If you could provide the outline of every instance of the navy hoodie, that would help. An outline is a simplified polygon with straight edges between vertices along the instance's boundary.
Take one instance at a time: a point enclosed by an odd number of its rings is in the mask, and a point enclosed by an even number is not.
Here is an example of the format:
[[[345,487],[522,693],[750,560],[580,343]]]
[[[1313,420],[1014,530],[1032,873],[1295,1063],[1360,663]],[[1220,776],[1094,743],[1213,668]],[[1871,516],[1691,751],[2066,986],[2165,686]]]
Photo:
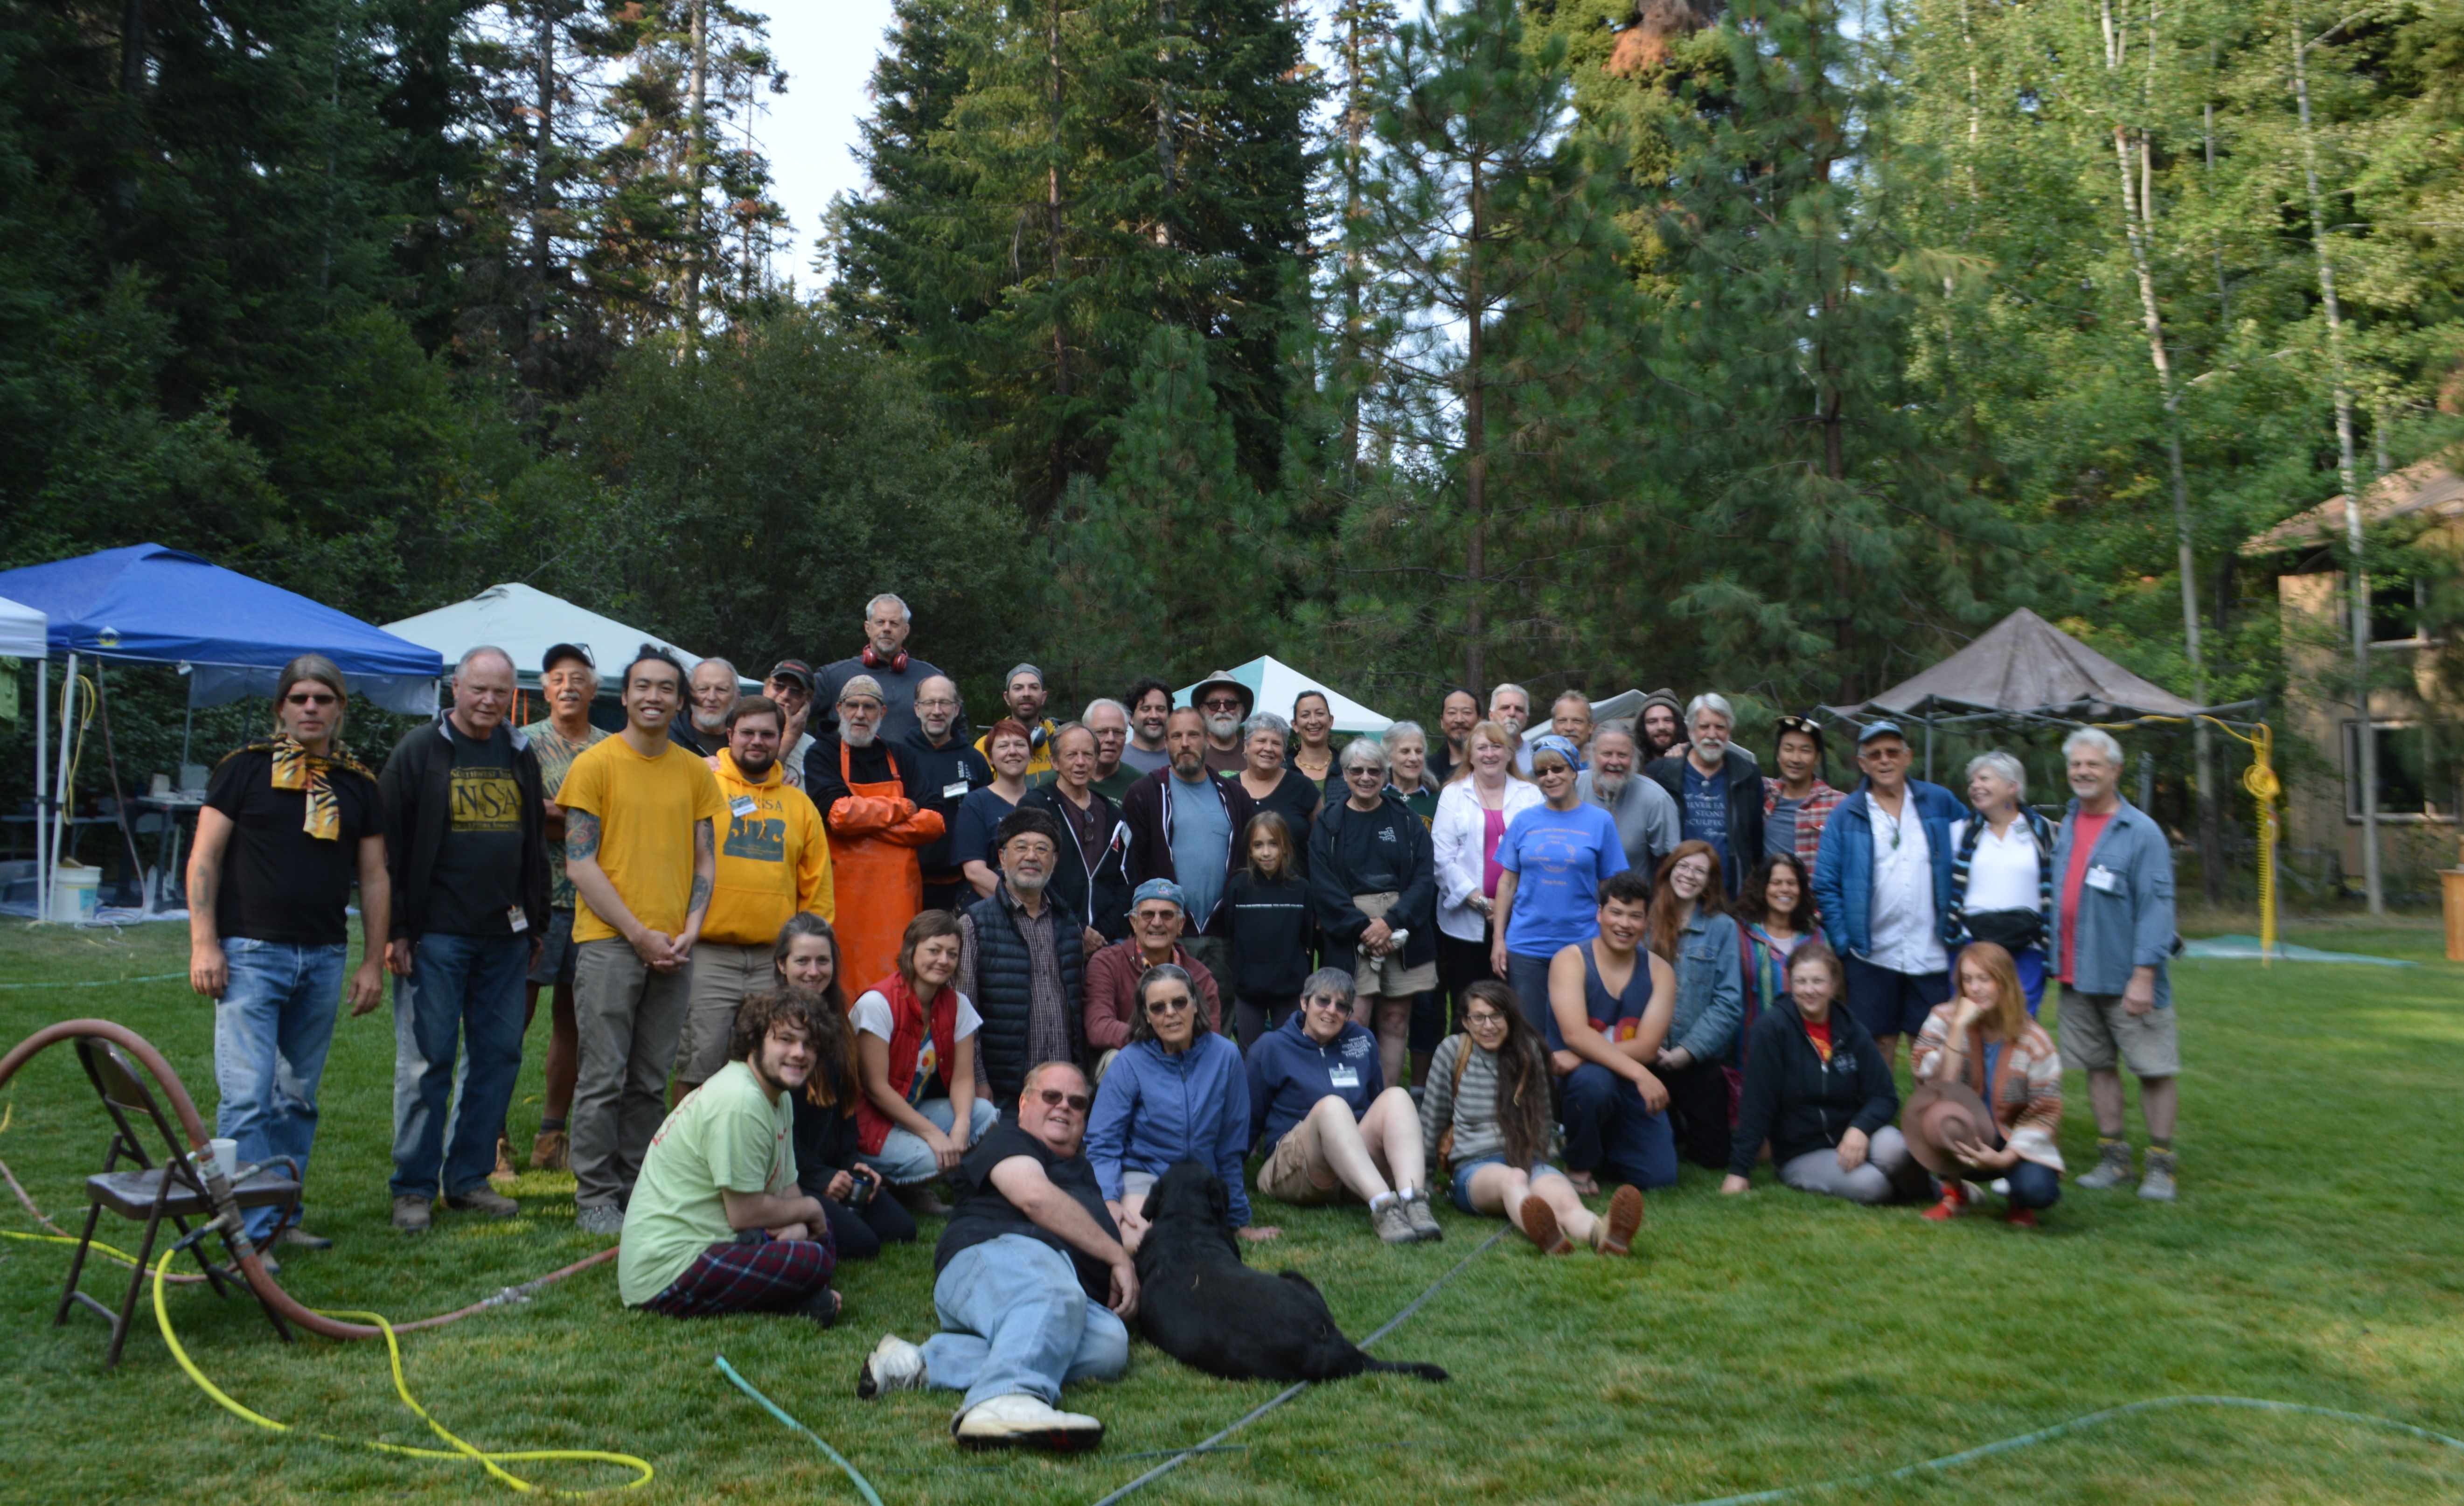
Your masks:
[[[1252,1142],[1263,1133],[1266,1153],[1323,1098],[1331,1095],[1345,1099],[1356,1120],[1384,1089],[1375,1035],[1356,1023],[1347,1023],[1334,1041],[1322,1045],[1305,1032],[1305,1013],[1297,1013],[1263,1037],[1246,1056]]]

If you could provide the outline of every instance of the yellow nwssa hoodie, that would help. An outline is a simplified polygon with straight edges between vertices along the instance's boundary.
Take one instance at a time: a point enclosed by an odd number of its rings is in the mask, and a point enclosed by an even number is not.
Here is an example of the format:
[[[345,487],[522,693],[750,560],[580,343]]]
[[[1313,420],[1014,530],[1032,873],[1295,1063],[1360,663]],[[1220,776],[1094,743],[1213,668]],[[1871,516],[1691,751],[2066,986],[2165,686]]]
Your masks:
[[[784,922],[801,910],[834,919],[835,902],[829,850],[824,822],[807,795],[784,784],[781,765],[774,763],[759,782],[748,780],[737,767],[729,749],[708,759],[729,812],[721,826],[714,891],[701,937],[710,941],[747,946],[772,944]]]

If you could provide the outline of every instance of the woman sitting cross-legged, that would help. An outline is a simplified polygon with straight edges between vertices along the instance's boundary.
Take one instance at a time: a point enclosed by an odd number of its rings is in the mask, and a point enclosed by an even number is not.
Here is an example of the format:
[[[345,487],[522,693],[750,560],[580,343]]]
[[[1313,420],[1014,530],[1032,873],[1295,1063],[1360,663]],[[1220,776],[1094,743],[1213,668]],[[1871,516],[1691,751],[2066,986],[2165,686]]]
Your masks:
[[[957,919],[950,912],[925,910],[907,925],[895,971],[860,995],[851,1010],[864,1094],[856,1111],[863,1160],[895,1188],[918,1188],[954,1170],[969,1147],[998,1121],[998,1110],[978,1091],[976,1034],[981,1023],[972,1003],[953,986],[962,953]],[[926,1194],[912,1204],[922,1211],[947,1211]]]
[[[779,987],[808,1003],[806,1025],[817,1061],[794,1099],[793,1133],[799,1185],[822,1203],[841,1260],[874,1258],[884,1243],[913,1243],[917,1232],[913,1214],[887,1193],[880,1173],[864,1163],[858,1111],[862,1096],[860,1057],[839,978],[839,943],[829,920],[805,911],[790,918],[780,933],[773,954]]]
[[[1261,1194],[1303,1207],[1325,1205],[1348,1195],[1368,1205],[1375,1232],[1388,1245],[1443,1238],[1427,1202],[1421,1125],[1407,1089],[1385,1086],[1375,1034],[1353,1020],[1353,978],[1345,968],[1322,968],[1306,978],[1299,1014],[1265,1037],[1245,1055],[1253,1134],[1264,1134],[1268,1155],[1258,1176]]]
[[[1551,1071],[1546,1048],[1507,986],[1492,979],[1469,984],[1463,998],[1463,1032],[1441,1041],[1434,1056],[1420,1114],[1425,1150],[1452,1169],[1452,1200],[1464,1213],[1507,1217],[1545,1253],[1566,1253],[1575,1242],[1589,1243],[1598,1253],[1626,1253],[1643,1214],[1640,1192],[1621,1186],[1605,1219],[1589,1212],[1564,1173],[1546,1160],[1551,1129]]]
[[[1133,1251],[1145,1232],[1145,1196],[1161,1174],[1181,1160],[1194,1159],[1215,1170],[1226,1190],[1230,1219],[1242,1238],[1272,1239],[1276,1228],[1248,1228],[1250,1213],[1244,1180],[1244,1155],[1253,1131],[1246,1074],[1239,1048],[1209,1027],[1187,970],[1169,963],[1148,968],[1138,981],[1130,1044],[1115,1056],[1096,1093],[1085,1140],[1085,1155],[1127,1247]]]
[[[1745,1072],[1742,1101],[1723,1192],[1746,1192],[1760,1147],[1768,1137],[1782,1184],[1793,1188],[1870,1205],[1927,1194],[1932,1184],[1893,1123],[1900,1101],[1888,1064],[1862,1025],[1837,1004],[1844,973],[1836,955],[1819,937],[1807,939],[1789,955],[1785,973],[1790,1006],[1766,1008],[1756,1024]]]
[[[1990,1106],[1996,1133],[1991,1146],[1973,1141],[1949,1147],[1960,1164],[1947,1172],[1944,1197],[1925,1217],[1945,1220],[1960,1212],[1969,1198],[1957,1174],[1961,1170],[2008,1185],[2006,1221],[2025,1227],[2036,1224],[2035,1211],[2058,1202],[2064,1163],[2055,1141],[2062,1111],[2060,1060],[2048,1032],[2026,1013],[2026,997],[2014,961],[2007,948],[1978,941],[1960,951],[1954,970],[1956,997],[1931,1010],[1911,1052],[1912,1074],[1917,1083],[1966,1083]]]

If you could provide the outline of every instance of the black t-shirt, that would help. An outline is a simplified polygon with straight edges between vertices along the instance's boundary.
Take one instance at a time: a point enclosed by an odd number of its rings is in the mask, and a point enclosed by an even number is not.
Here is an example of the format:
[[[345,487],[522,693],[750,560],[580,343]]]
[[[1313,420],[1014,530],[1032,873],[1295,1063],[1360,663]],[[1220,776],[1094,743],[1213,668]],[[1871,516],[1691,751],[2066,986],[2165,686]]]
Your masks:
[[[1109,1300],[1111,1269],[1056,1234],[1036,1225],[1004,1197],[990,1179],[995,1165],[1020,1155],[1034,1157],[1053,1184],[1080,1204],[1103,1230],[1118,1239],[1118,1229],[1104,1203],[1093,1170],[1084,1155],[1060,1159],[1042,1141],[1006,1119],[999,1123],[962,1160],[953,1179],[958,1197],[935,1252],[935,1278],[957,1253],[1005,1234],[1022,1234],[1045,1243],[1071,1259],[1087,1296],[1099,1303]]]
[[[512,934],[511,912],[522,903],[521,792],[515,772],[516,756],[508,731],[498,727],[486,742],[473,742],[447,722],[441,723],[454,749],[448,784],[446,825],[430,874],[424,929],[445,935],[499,937]]]
[[[1271,810],[1283,817],[1290,831],[1293,844],[1291,862],[1297,872],[1307,875],[1312,814],[1320,804],[1321,786],[1288,766],[1276,788],[1255,804],[1260,811]],[[1247,852],[1243,833],[1234,833],[1240,862],[1247,861]],[[1338,803],[1345,797],[1339,789],[1331,798]]]
[[[216,899],[216,925],[220,936],[296,945],[336,945],[347,942],[346,909],[356,878],[360,841],[384,831],[382,799],[374,780],[339,767],[325,775],[338,808],[338,840],[312,838],[303,829],[309,798],[305,789],[282,790],[272,787],[272,752],[246,748],[221,761],[210,777],[205,803],[235,825],[224,857]]]
[[[1395,803],[1382,802],[1375,811],[1367,813],[1347,808],[1340,817],[1334,850],[1341,881],[1352,895],[1400,891],[1403,870],[1411,850],[1411,835],[1403,824],[1419,819]]]

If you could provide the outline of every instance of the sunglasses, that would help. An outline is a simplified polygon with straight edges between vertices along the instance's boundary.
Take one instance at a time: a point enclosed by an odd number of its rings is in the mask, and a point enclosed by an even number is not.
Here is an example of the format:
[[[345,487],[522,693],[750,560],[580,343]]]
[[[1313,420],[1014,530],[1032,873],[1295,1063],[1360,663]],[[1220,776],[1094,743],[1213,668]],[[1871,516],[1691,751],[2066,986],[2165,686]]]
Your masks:
[[[1314,996],[1306,1001],[1309,1008],[1327,1009],[1342,1012],[1348,1012],[1352,1007],[1349,1001],[1330,996]]]
[[[286,703],[297,706],[326,706],[336,704],[338,698],[331,694],[299,693],[296,692],[285,696]]]
[[[1205,709],[1216,711],[1223,711],[1238,710],[1242,703],[1238,698],[1215,698],[1202,702]]]
[[[1153,1002],[1147,1006],[1147,1012],[1151,1015],[1183,1012],[1194,1008],[1193,1001],[1186,997]]]
[[[1082,1115],[1088,1113],[1091,1105],[1091,1096],[1087,1095],[1073,1095],[1046,1088],[1039,1091],[1039,1099],[1048,1109],[1067,1108]]]

